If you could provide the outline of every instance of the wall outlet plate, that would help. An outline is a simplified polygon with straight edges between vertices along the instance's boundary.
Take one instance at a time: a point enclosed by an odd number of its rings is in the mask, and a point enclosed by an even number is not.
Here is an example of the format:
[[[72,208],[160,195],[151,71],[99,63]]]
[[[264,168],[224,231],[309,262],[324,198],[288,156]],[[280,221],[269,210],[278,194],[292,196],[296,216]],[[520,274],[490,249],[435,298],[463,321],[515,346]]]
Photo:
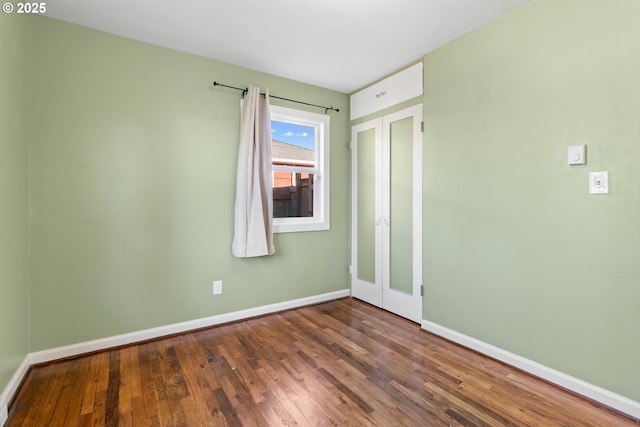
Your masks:
[[[213,282],[213,295],[217,295],[222,294],[222,281],[220,280]]]
[[[601,172],[593,172],[589,173],[589,190],[590,194],[608,194],[608,171],[603,171]]]

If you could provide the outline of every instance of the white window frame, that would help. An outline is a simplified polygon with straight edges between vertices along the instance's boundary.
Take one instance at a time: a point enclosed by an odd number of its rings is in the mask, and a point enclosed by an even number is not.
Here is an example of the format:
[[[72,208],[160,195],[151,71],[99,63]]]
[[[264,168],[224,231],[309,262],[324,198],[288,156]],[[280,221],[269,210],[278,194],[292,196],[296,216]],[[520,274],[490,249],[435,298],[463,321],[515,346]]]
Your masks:
[[[316,167],[290,166],[272,165],[273,171],[281,171],[297,173],[312,173],[314,178],[314,196],[313,205],[314,217],[273,218],[273,233],[303,232],[310,231],[322,231],[330,229],[330,169],[329,165],[330,125],[330,116],[301,110],[271,105],[271,120],[302,125],[315,128],[316,136],[315,163]]]

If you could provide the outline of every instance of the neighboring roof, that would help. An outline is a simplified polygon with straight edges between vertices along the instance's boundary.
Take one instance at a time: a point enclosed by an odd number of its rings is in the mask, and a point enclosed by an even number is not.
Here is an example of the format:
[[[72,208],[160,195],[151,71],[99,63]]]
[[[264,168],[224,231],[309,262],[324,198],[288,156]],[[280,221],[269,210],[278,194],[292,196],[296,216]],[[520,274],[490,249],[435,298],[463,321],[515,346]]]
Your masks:
[[[272,158],[282,161],[290,161],[290,163],[298,162],[302,161],[307,162],[315,162],[315,151],[313,150],[276,140],[272,140]]]

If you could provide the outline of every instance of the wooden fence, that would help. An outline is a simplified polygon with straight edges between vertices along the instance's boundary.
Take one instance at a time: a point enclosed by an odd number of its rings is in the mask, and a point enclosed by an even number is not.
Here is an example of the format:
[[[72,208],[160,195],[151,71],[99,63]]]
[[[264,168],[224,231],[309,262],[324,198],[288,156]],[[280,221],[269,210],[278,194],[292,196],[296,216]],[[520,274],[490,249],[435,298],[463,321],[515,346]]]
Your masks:
[[[295,185],[282,187],[273,187],[273,218],[298,217],[308,217],[313,216],[313,175],[299,173],[295,175]]]

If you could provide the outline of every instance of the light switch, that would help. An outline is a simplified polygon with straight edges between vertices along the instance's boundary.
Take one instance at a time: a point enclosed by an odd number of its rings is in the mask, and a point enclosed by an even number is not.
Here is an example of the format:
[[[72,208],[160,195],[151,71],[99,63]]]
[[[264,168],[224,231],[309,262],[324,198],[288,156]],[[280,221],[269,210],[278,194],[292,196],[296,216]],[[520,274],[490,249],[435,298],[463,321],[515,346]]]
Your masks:
[[[582,165],[586,164],[586,145],[577,145],[575,146],[568,146],[568,165]]]
[[[590,194],[608,194],[608,174],[607,170],[602,172],[593,172],[589,173],[589,184]]]

